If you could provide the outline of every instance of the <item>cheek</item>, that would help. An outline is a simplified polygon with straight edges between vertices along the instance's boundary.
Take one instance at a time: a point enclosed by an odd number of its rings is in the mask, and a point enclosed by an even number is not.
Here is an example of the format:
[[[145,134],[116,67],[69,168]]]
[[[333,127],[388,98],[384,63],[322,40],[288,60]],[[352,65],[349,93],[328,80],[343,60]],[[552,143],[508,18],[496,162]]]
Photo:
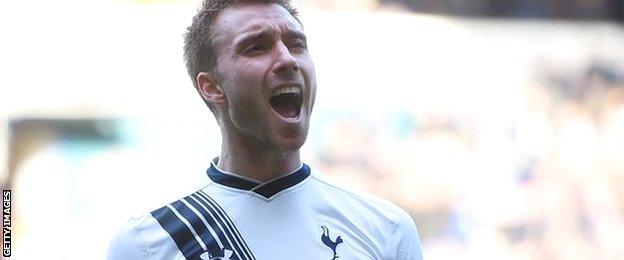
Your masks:
[[[252,122],[259,118],[262,111],[264,111],[262,85],[262,78],[248,70],[241,70],[237,71],[230,71],[232,76],[233,74],[237,76],[227,78],[229,79],[225,82],[226,94],[228,100],[230,113],[234,120],[241,124],[245,124],[245,122]]]
[[[263,80],[264,76],[261,69],[255,64],[245,63],[238,64],[234,64],[227,72],[228,76],[226,80],[229,94],[234,100],[250,100],[262,97]]]
[[[302,73],[302,74],[306,83],[310,88],[310,98],[313,104],[315,98],[316,90],[316,83],[315,70],[313,62],[309,59],[306,59],[299,62]]]
[[[231,74],[235,78],[231,79],[236,83],[234,87],[240,92],[245,92],[241,94],[252,96],[258,96],[255,98],[261,98],[262,96],[264,85],[264,77],[265,77],[263,68],[258,66],[253,66],[256,64],[244,64]]]
[[[315,69],[314,64],[310,58],[310,57],[306,55],[298,60],[299,67],[301,68],[303,76],[304,77],[306,81],[310,81],[311,82],[315,81]]]
[[[229,116],[232,123],[238,128],[246,132],[253,131],[259,124],[258,119],[262,117],[261,114],[262,108],[260,103],[253,93],[244,89],[231,91],[231,92],[228,98],[229,103],[228,106]]]

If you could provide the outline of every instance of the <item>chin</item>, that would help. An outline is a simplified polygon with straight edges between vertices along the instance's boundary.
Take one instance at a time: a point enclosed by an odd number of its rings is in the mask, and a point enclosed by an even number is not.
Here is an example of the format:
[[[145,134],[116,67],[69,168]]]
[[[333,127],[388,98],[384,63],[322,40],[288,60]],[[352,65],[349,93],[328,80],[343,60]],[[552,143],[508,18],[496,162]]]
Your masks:
[[[295,138],[286,140],[282,140],[278,142],[275,143],[277,148],[282,151],[287,152],[291,152],[299,150],[302,147],[306,140],[306,139],[305,135],[304,137]]]

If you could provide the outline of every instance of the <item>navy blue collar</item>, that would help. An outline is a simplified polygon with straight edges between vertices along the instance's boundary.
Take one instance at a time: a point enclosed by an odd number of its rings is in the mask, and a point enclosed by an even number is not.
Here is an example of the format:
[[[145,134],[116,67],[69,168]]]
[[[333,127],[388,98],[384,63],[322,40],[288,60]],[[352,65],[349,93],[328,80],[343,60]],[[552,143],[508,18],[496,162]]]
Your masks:
[[[295,185],[306,179],[310,174],[310,167],[303,163],[298,169],[293,172],[263,183],[234,174],[223,171],[217,168],[216,165],[219,158],[215,158],[211,164],[210,168],[207,171],[209,178],[214,182],[230,187],[239,189],[252,191],[266,198],[269,198],[279,192]]]

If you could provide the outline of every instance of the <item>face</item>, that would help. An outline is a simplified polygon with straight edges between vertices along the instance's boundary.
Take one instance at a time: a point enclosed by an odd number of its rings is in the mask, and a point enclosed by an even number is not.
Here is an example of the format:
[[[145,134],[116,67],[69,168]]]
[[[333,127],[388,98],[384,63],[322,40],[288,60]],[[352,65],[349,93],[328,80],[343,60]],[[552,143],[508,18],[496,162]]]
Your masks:
[[[310,117],[315,97],[316,83],[314,67],[308,52],[305,35],[301,26],[284,8],[277,4],[247,4],[230,7],[221,12],[215,22],[214,28],[216,43],[218,84],[223,93],[224,103],[218,104],[222,123],[229,136],[235,135],[242,140],[259,143],[271,149],[286,151],[299,149],[306,139]]]

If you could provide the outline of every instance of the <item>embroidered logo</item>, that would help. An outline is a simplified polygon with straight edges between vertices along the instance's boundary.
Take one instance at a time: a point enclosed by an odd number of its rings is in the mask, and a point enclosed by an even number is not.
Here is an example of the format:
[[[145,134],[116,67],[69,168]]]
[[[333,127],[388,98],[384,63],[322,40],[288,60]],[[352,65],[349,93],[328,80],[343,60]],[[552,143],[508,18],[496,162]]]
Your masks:
[[[323,230],[323,234],[321,236],[321,240],[323,244],[330,248],[333,252],[333,256],[332,260],[334,260],[338,258],[337,251],[337,246],[342,243],[343,243],[341,236],[339,236],[334,240],[336,241],[332,241],[330,237],[328,228],[325,226],[320,226]]]
[[[200,255],[200,259],[205,260],[230,260],[230,258],[233,254],[233,251],[226,249],[224,249],[223,254],[223,256],[212,256],[209,252],[205,252]]]

